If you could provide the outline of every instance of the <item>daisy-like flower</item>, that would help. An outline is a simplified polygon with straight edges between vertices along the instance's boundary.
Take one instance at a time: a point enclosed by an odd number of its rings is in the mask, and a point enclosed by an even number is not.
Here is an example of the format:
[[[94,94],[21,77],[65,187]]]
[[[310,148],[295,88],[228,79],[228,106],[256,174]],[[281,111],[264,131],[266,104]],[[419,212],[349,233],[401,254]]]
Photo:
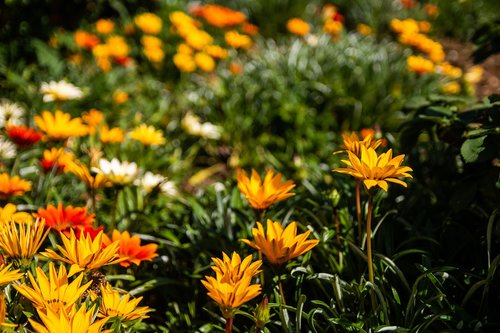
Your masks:
[[[93,175],[90,172],[87,166],[81,162],[77,160],[71,160],[65,167],[65,171],[75,174],[82,181],[83,181],[87,188],[94,190],[103,188],[111,185],[110,181],[104,174],[100,173]]]
[[[54,147],[49,150],[44,150],[43,154],[43,158],[41,159],[40,164],[44,172],[45,173],[49,173],[55,168],[55,172],[65,170],[66,166],[72,162],[75,157],[71,152],[67,152],[64,148],[56,148]]]
[[[103,175],[113,183],[119,185],[125,185],[131,183],[135,178],[137,176],[138,170],[137,164],[133,162],[132,163],[126,162],[128,161],[120,162],[118,159],[114,158],[110,161],[106,159],[100,159],[97,167],[91,169],[99,174]]]
[[[166,177],[147,171],[142,177],[135,180],[134,184],[141,187],[143,191],[143,192],[147,194],[152,192],[155,188],[160,188],[161,184],[162,184],[166,181]]]
[[[198,136],[210,139],[219,139],[222,131],[221,127],[208,122],[201,123],[199,118],[191,113],[187,113],[181,122],[182,127],[186,130],[186,132],[192,135]]]
[[[124,131],[120,128],[117,127],[109,129],[108,126],[105,125],[101,127],[99,134],[100,139],[103,144],[118,143],[120,143],[124,141],[125,135]]]
[[[172,196],[173,197],[177,195],[178,194],[178,190],[176,185],[175,182],[171,181],[165,181],[160,185],[160,189],[162,193],[168,196]]]
[[[10,270],[12,264],[6,265],[8,266],[2,265],[0,267],[0,286],[3,286],[13,281],[20,279],[24,274],[17,269],[13,270]],[[1,323],[3,321],[0,321],[0,325]]]
[[[22,107],[16,103],[4,99],[0,101],[0,128],[5,128],[8,124],[15,125],[20,125],[23,123],[23,119],[24,111]]]
[[[68,311],[54,311],[48,308],[47,311],[37,310],[42,323],[37,322],[30,318],[29,320],[33,328],[36,333],[51,333],[55,332],[76,333],[109,333],[113,330],[103,330],[103,327],[107,320],[108,319],[94,320],[94,316],[96,305],[87,310],[85,304],[82,304],[77,312],[75,305]]]
[[[88,126],[82,123],[82,119],[78,117],[71,119],[71,115],[60,110],[56,110],[54,114],[49,111],[44,111],[41,116],[37,114],[34,118],[34,120],[39,129],[51,140],[65,140],[71,137],[79,137],[87,135],[89,131]]]
[[[19,285],[13,285],[16,290],[32,302],[33,306],[45,313],[50,310],[56,313],[63,311],[70,311],[73,305],[80,300],[81,296],[88,288],[91,285],[92,281],[82,285],[84,274],[81,274],[70,283],[68,279],[70,277],[64,265],[60,265],[58,270],[56,270],[54,262],[49,262],[49,276],[47,276],[41,267],[36,267],[36,277],[28,270],[28,275],[30,282],[30,286],[26,283]]]
[[[363,140],[360,140],[358,136],[354,131],[350,134],[346,133],[342,135],[343,139],[343,147],[345,151],[349,151],[353,153],[357,156],[360,156],[361,152],[361,146],[365,146],[366,148],[370,148],[377,149],[382,143],[382,139],[375,140],[373,136],[369,135],[365,136]]]
[[[132,263],[138,266],[143,261],[150,261],[159,255],[156,252],[158,245],[156,244],[149,244],[141,246],[141,241],[139,236],[135,235],[131,237],[128,231],[120,233],[117,229],[113,230],[111,238],[104,234],[103,237],[103,243],[105,247],[115,242],[119,242],[118,256],[125,260],[119,263],[124,267],[129,267]]]
[[[254,238],[254,242],[242,238],[241,241],[263,253],[272,265],[281,265],[307,252],[319,243],[319,240],[307,240],[310,233],[310,231],[297,235],[297,227],[295,222],[290,223],[284,230],[281,223],[272,221],[268,219],[267,222],[267,232],[265,232],[261,223],[257,221],[257,228],[252,228],[252,233]]]
[[[38,132],[33,128],[29,128],[23,125],[7,125],[6,131],[6,135],[16,144],[21,148],[28,147],[36,143],[42,139],[42,133]]]
[[[72,265],[69,274],[71,276],[81,271],[90,271],[104,266],[118,263],[124,260],[118,256],[119,242],[114,242],[103,248],[103,232],[101,232],[93,239],[88,235],[81,234],[78,239],[71,228],[69,236],[65,236],[62,232],[60,236],[64,246],[57,245],[58,250],[61,252],[62,256],[57,254],[54,250],[49,249],[41,254],[49,258],[62,261]]]
[[[161,130],[157,130],[152,126],[148,126],[145,124],[141,124],[130,132],[131,139],[138,141],[144,145],[159,145],[165,143],[165,139]]]
[[[9,141],[4,139],[4,137],[0,136],[0,159],[6,160],[11,159],[12,159],[17,156],[17,152],[15,144]]]
[[[40,88],[40,91],[43,95],[43,102],[62,101],[75,99],[79,99],[83,97],[83,93],[81,89],[72,84],[63,80],[58,82],[54,81],[50,81],[49,83],[43,82]]]
[[[413,178],[408,172],[414,171],[409,167],[401,166],[404,159],[404,154],[392,158],[392,149],[384,153],[377,155],[376,151],[372,148],[367,148],[361,145],[361,156],[359,157],[352,152],[348,151],[349,160],[341,160],[349,168],[337,168],[333,171],[341,173],[348,174],[362,181],[367,189],[377,186],[381,187],[384,191],[388,191],[388,182],[392,182],[407,187],[407,183],[397,178],[406,177]]]
[[[289,180],[283,183],[281,173],[279,173],[275,176],[272,170],[268,171],[263,181],[261,179],[258,173],[252,169],[251,179],[247,177],[246,171],[238,170],[237,175],[238,187],[248,200],[250,204],[254,209],[261,210],[267,209],[271,205],[276,202],[283,200],[296,194],[288,192],[295,187],[294,181]]]
[[[33,220],[32,216],[28,213],[24,212],[17,212],[17,206],[11,203],[7,203],[3,208],[0,208],[0,224],[13,220],[19,222],[33,221]]]
[[[223,252],[223,259],[211,258],[216,266],[211,268],[216,272],[216,277],[209,276],[205,276],[205,280],[201,281],[208,291],[207,295],[215,301],[219,306],[224,318],[228,319],[233,318],[236,311],[241,305],[249,301],[259,295],[261,291],[261,284],[251,284],[252,277],[259,273],[262,262],[258,260],[252,263],[252,257],[248,256],[242,261],[240,256],[234,252],[231,258]]]
[[[96,109],[92,109],[82,115],[82,118],[84,122],[88,127],[89,132],[90,134],[94,134],[101,123],[103,122],[104,118],[102,112]]]
[[[130,321],[148,318],[150,317],[146,314],[151,311],[149,307],[136,307],[142,299],[142,297],[135,298],[131,298],[131,295],[127,292],[124,296],[120,291],[113,289],[109,283],[101,284],[100,290],[101,290],[100,295],[102,299],[99,309],[98,317],[103,318],[107,320],[113,318],[118,317],[123,321]],[[92,300],[96,300],[98,296],[95,292],[91,291],[89,293]]]
[[[60,202],[57,207],[50,204],[45,208],[40,208],[35,216],[45,219],[46,227],[50,228],[51,230],[68,234],[70,229],[76,230],[77,229],[84,229],[89,226],[92,226],[93,222],[95,222],[95,214],[89,214],[86,207],[74,207],[70,205],[65,207]]]
[[[0,226],[0,247],[6,256],[16,262],[19,267],[29,264],[48,234],[48,230],[45,232],[45,221],[38,219],[33,222],[32,220],[28,219],[29,220],[17,222],[16,220],[4,221]]]
[[[31,182],[22,179],[18,176],[10,177],[9,173],[2,173],[0,176],[0,199],[7,200],[15,196],[23,195],[26,192],[31,190]]]

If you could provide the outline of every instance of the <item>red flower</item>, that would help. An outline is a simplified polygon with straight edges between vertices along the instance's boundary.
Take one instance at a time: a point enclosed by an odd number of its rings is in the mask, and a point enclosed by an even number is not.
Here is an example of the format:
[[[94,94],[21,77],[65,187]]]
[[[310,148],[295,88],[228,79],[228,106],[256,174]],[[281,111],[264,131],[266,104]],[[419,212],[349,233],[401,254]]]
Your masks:
[[[6,130],[7,136],[16,144],[20,147],[27,147],[32,145],[39,141],[43,137],[42,133],[38,132],[33,128],[29,128],[23,125],[16,126],[14,125],[9,125]]]
[[[44,218],[46,223],[46,227],[68,234],[71,228],[78,233],[78,229],[89,230],[93,227],[92,224],[95,220],[95,214],[87,214],[87,208],[83,207],[74,207],[70,205],[64,208],[60,202],[57,207],[49,204],[46,209],[40,208],[36,214],[36,217]]]
[[[128,258],[127,260],[120,262],[120,265],[124,267],[129,267],[131,263],[138,265],[143,261],[151,261],[153,258],[159,256],[156,252],[158,245],[156,244],[149,244],[142,246],[140,244],[141,240],[140,240],[139,236],[135,235],[131,237],[128,231],[125,231],[122,233],[115,229],[112,234],[111,240],[107,235],[103,234],[103,244],[106,246],[116,241],[119,241],[120,245],[118,252],[120,258]]]

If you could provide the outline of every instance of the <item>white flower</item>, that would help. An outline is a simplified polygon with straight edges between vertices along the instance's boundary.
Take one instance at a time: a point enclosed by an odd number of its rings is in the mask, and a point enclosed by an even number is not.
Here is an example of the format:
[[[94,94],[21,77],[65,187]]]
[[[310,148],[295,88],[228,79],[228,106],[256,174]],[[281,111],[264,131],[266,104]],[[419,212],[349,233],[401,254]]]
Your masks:
[[[163,176],[158,174],[152,174],[154,173],[148,171],[139,179],[135,179],[137,180],[133,183],[136,185],[142,187],[143,191],[146,193],[150,193],[153,189],[157,187],[167,179]]]
[[[201,123],[198,117],[188,112],[182,120],[181,122],[182,126],[186,131],[188,133],[192,135],[199,136],[206,138],[213,139],[219,139],[221,135],[221,128],[218,126],[208,122]]]
[[[17,104],[7,100],[2,100],[0,103],[0,128],[3,128],[9,123],[13,125],[21,125],[23,122],[23,118],[24,110]]]
[[[133,162],[131,163],[125,161],[121,163],[118,159],[114,158],[110,161],[106,159],[101,158],[98,163],[98,167],[91,168],[92,170],[98,173],[105,175],[109,180],[115,184],[125,185],[133,181],[136,176],[138,172],[137,164]]]
[[[160,190],[166,195],[171,196],[175,196],[179,193],[178,192],[176,185],[173,181],[165,181],[167,182],[163,182],[160,186]]]
[[[41,86],[40,91],[43,95],[43,101],[46,102],[57,101],[61,101],[75,99],[80,99],[83,95],[82,90],[72,84],[63,80],[58,82],[50,81],[49,83],[43,82]]]
[[[16,151],[16,145],[11,142],[6,140],[2,137],[0,137],[0,159],[11,159],[15,157],[17,152]]]

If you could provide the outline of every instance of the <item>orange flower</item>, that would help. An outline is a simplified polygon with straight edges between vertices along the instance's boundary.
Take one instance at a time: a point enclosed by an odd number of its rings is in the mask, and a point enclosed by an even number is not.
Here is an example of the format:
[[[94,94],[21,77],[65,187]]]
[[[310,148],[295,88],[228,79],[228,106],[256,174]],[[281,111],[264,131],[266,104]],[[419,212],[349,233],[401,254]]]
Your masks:
[[[241,64],[235,63],[234,62],[229,64],[229,71],[233,74],[238,74],[242,73],[243,69],[243,66]]]
[[[304,36],[310,32],[310,27],[308,23],[303,20],[299,18],[292,18],[287,21],[287,30],[293,34],[300,36]]]
[[[131,237],[128,231],[125,231],[122,233],[115,229],[112,233],[112,238],[110,239],[107,235],[103,234],[103,245],[106,246],[119,240],[119,247],[118,252],[119,258],[128,258],[124,261],[120,262],[120,265],[124,267],[128,267],[132,264],[139,265],[143,261],[151,261],[153,258],[159,256],[156,252],[158,245],[156,244],[149,244],[142,246],[140,245],[141,241],[139,236],[135,235]]]
[[[438,14],[439,16],[439,9],[437,5],[428,3],[424,5],[424,10],[427,15],[431,17],[436,17]]]
[[[43,153],[43,158],[40,163],[44,172],[47,173],[51,171],[55,165],[56,171],[61,171],[65,169],[66,165],[74,159],[74,155],[71,153],[65,151],[64,148],[51,148],[51,150],[45,150]]]
[[[408,9],[410,9],[416,6],[417,1],[415,0],[400,0],[401,5],[405,8]]]
[[[81,207],[74,207],[70,205],[64,208],[60,202],[57,207],[49,204],[46,209],[40,208],[35,215],[40,218],[44,218],[46,223],[45,225],[52,230],[63,232],[68,235],[70,229],[78,230],[76,229],[84,229],[92,225],[95,220],[95,214],[87,214],[87,208]]]
[[[99,125],[103,122],[104,118],[102,112],[96,109],[92,108],[92,109],[82,115],[82,118],[84,122],[88,127],[89,131],[90,134],[94,134]]]
[[[88,49],[92,49],[100,43],[100,41],[98,37],[94,35],[84,31],[76,31],[74,35],[74,39],[77,45],[80,47]]]
[[[240,34],[236,31],[232,30],[225,33],[224,37],[227,44],[234,48],[248,48],[252,45],[252,41],[249,36],[241,34]]]
[[[34,121],[41,131],[45,133],[50,140],[65,140],[71,137],[78,137],[88,135],[88,127],[82,123],[82,119],[78,117],[72,119],[71,115],[60,110],[56,110],[54,114],[49,111],[44,111],[41,116],[39,115],[34,116]]]
[[[122,104],[128,101],[129,97],[128,93],[124,91],[120,90],[116,90],[113,94],[112,96],[113,100],[116,104]]]
[[[243,33],[250,35],[256,35],[259,31],[258,25],[257,27],[256,25],[246,22],[244,22],[241,27]]]
[[[96,31],[101,34],[107,34],[111,33],[114,29],[114,23],[112,20],[108,19],[99,19],[95,24]]]
[[[206,72],[210,72],[214,70],[215,66],[216,65],[214,60],[211,56],[207,54],[202,52],[199,52],[195,54],[194,59],[195,63],[202,71]]]
[[[203,18],[211,25],[219,28],[223,28],[238,25],[246,21],[246,17],[245,14],[239,11],[236,11],[229,8],[217,5],[205,5],[203,6],[198,6],[194,7],[191,11],[192,14]]]
[[[433,62],[420,56],[409,56],[407,59],[407,65],[409,70],[414,72],[420,75],[433,72],[434,70],[434,66]]]
[[[12,197],[22,195],[26,192],[31,190],[31,182],[22,179],[18,176],[10,177],[8,173],[2,173],[0,176],[0,199],[7,200]]]
[[[294,181],[289,180],[283,183],[281,172],[274,176],[274,171],[270,170],[267,172],[263,182],[258,174],[253,168],[250,180],[245,171],[239,170],[237,173],[238,187],[248,200],[252,207],[259,210],[264,210],[274,203],[295,195],[294,193],[289,193],[289,191],[295,187]]]
[[[101,142],[105,144],[114,143],[119,143],[123,142],[125,135],[124,131],[120,128],[113,128],[109,129],[108,126],[105,125],[101,127],[100,132],[100,138]]]
[[[364,136],[362,142],[359,138],[355,132],[353,132],[349,135],[348,133],[343,134],[343,147],[346,151],[350,151],[356,155],[356,156],[360,156],[361,152],[361,146],[365,146],[367,148],[371,148],[376,149],[382,144],[382,140],[375,140],[375,132],[367,134],[365,130],[366,135]]]
[[[156,15],[152,13],[143,13],[138,15],[134,17],[134,22],[140,30],[141,30],[145,33],[150,34],[157,34],[161,32],[162,26],[162,22],[161,18]]]
[[[8,125],[6,131],[7,136],[15,143],[20,147],[27,147],[32,145],[39,141],[42,137],[42,133],[38,132],[34,128],[29,128],[23,125],[16,126],[14,125]]]

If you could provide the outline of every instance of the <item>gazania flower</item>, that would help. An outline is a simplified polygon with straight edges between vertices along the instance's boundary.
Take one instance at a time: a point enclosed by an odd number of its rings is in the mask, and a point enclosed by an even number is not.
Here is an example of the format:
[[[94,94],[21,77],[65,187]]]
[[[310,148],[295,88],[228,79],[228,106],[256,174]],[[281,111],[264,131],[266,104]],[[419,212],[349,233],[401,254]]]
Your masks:
[[[63,147],[58,149],[53,147],[49,150],[44,150],[43,154],[43,158],[41,159],[40,164],[44,172],[47,173],[55,168],[55,172],[65,170],[66,166],[73,161],[75,157],[71,152],[67,152]]]
[[[105,125],[101,127],[99,134],[101,142],[105,144],[120,143],[124,141],[125,135],[124,131],[120,128],[117,127],[109,129],[108,126]]]
[[[6,135],[15,143],[20,147],[27,147],[32,145],[39,141],[42,137],[42,133],[38,132],[34,128],[29,128],[23,125],[16,126],[14,125],[8,125],[6,131]]]
[[[76,333],[109,333],[113,330],[104,330],[102,329],[107,320],[108,319],[94,320],[95,309],[96,305],[87,310],[86,304],[82,304],[77,312],[75,305],[68,311],[54,311],[49,309],[45,312],[41,310],[37,310],[42,323],[37,322],[30,318],[29,320],[33,328],[36,333],[51,333],[55,332]]]
[[[7,124],[16,125],[20,125],[23,123],[23,119],[24,111],[22,107],[16,103],[10,101],[3,98],[0,102],[0,128],[3,128],[7,126]]]
[[[310,27],[308,23],[303,20],[299,18],[292,18],[287,21],[287,30],[293,34],[300,36],[304,36],[310,32]]]
[[[135,180],[134,183],[135,185],[140,186],[145,194],[151,193],[155,188],[159,188],[161,184],[165,182],[167,178],[163,176],[158,174],[152,174],[154,173],[147,171],[142,177]]]
[[[12,197],[22,195],[26,192],[31,190],[31,182],[22,179],[18,176],[10,177],[8,173],[0,173],[0,199],[7,200]]]
[[[236,11],[229,8],[217,5],[204,5],[192,8],[191,13],[196,16],[203,17],[209,24],[218,28],[223,28],[238,25],[246,21],[246,17],[245,14],[239,11]]]
[[[40,88],[40,92],[44,95],[42,100],[45,102],[58,101],[62,101],[75,99],[79,99],[83,97],[83,93],[81,89],[77,87],[72,84],[63,80],[58,82],[50,81],[49,83],[43,82]]]
[[[213,258],[212,259],[216,266],[212,268],[216,273],[215,277],[209,276],[205,276],[205,280],[200,281],[208,290],[208,296],[218,303],[224,318],[233,318],[236,310],[243,304],[249,301],[259,295],[261,291],[261,284],[251,284],[252,277],[259,273],[259,269],[262,263],[260,260],[252,263],[252,256],[247,256],[242,262],[240,256],[234,252],[231,258],[223,252],[223,259]]]
[[[5,223],[0,224],[0,247],[6,256],[16,262],[19,267],[27,267],[47,236],[48,232],[44,230],[45,222],[42,220],[37,219],[36,221],[27,220],[24,222],[18,222],[14,220],[3,222]]]
[[[65,207],[60,202],[57,207],[50,204],[45,208],[40,208],[37,213],[37,217],[45,219],[46,226],[52,230],[68,234],[70,229],[78,229],[87,227],[92,225],[95,220],[95,214],[87,214],[87,208],[83,207],[74,207],[70,205]]]
[[[96,21],[95,26],[97,32],[104,35],[113,32],[114,28],[114,23],[112,20],[108,19],[98,19],[100,20]]]
[[[41,116],[37,114],[34,118],[34,120],[39,129],[46,134],[49,139],[54,140],[65,140],[71,137],[78,137],[88,135],[88,127],[82,123],[82,119],[78,117],[71,119],[71,115],[58,110],[56,110],[54,114],[49,111],[44,111]]]
[[[373,135],[368,135],[361,141],[358,136],[354,131],[350,134],[346,133],[342,135],[343,139],[343,148],[347,151],[353,152],[356,156],[360,156],[361,152],[361,146],[365,146],[366,148],[370,148],[377,149],[382,143],[382,139],[375,140]]]
[[[131,236],[127,230],[122,233],[115,229],[112,233],[112,238],[110,239],[107,235],[103,235],[103,243],[105,247],[114,242],[119,242],[119,247],[118,252],[119,258],[126,259],[119,264],[124,267],[129,267],[132,263],[138,266],[143,261],[150,261],[159,255],[156,252],[158,245],[156,244],[149,244],[141,246],[141,241],[138,235]]]
[[[104,118],[102,112],[96,109],[92,109],[82,115],[82,118],[84,122],[88,127],[89,133],[93,135],[96,131],[99,125],[103,122]]]
[[[13,220],[17,222],[24,222],[28,221],[32,222],[33,220],[32,216],[28,213],[24,212],[17,212],[17,206],[11,203],[7,203],[3,208],[0,208],[0,224]]]
[[[252,45],[252,41],[250,37],[246,35],[241,34],[234,30],[233,30],[226,32],[224,36],[225,42],[232,47],[236,49],[239,48],[248,48]]]
[[[88,288],[91,285],[92,281],[82,285],[84,274],[82,273],[69,284],[68,277],[72,276],[68,274],[66,268],[61,264],[57,272],[54,262],[49,262],[49,276],[46,275],[41,267],[36,267],[36,279],[29,270],[28,275],[30,282],[30,287],[27,284],[13,285],[16,290],[32,302],[33,306],[45,313],[46,311],[50,310],[56,313],[61,312],[66,312],[70,311],[73,305],[80,300],[81,296]]]
[[[264,210],[274,203],[295,195],[296,194],[288,192],[295,187],[294,181],[289,180],[283,183],[281,173],[279,173],[275,176],[272,170],[268,171],[263,181],[261,179],[258,173],[253,168],[250,180],[245,171],[238,170],[237,175],[238,183],[238,187],[245,196],[253,208],[260,210]]]
[[[0,159],[5,160],[13,159],[13,158],[17,156],[17,150],[16,146],[12,142],[1,136],[0,137]]]
[[[78,239],[71,228],[69,237],[61,233],[60,236],[64,246],[57,245],[58,250],[61,252],[62,256],[57,254],[54,250],[49,249],[41,254],[52,259],[63,261],[71,265],[72,265],[69,274],[71,276],[81,271],[88,271],[100,268],[100,267],[118,263],[124,260],[119,258],[117,253],[119,246],[119,242],[114,242],[103,248],[103,232],[101,232],[93,239],[88,235],[81,235]]]
[[[3,286],[13,281],[20,279],[24,274],[17,269],[13,270],[10,270],[12,264],[6,265],[8,266],[2,265],[0,267],[0,286]],[[1,319],[0,321],[0,325],[2,323]]]
[[[137,164],[133,162],[131,163],[126,161],[122,162],[115,158],[110,161],[105,159],[100,159],[97,167],[92,169],[96,172],[103,175],[113,183],[119,185],[125,185],[131,183],[135,178],[138,172]]]
[[[209,122],[203,122],[205,123],[200,122],[200,118],[196,116],[189,112],[188,112],[182,120],[181,123],[182,127],[186,130],[186,132],[192,135],[198,136],[210,139],[219,139],[221,135],[222,130],[220,126],[215,125]]]
[[[142,299],[142,297],[132,298],[130,294],[123,295],[120,291],[113,289],[109,283],[101,284],[100,290],[101,291],[100,295],[102,299],[99,309],[98,317],[108,319],[118,317],[123,321],[130,321],[148,318],[150,317],[146,314],[151,311],[148,306],[142,307],[136,307]],[[92,291],[88,293],[93,301],[97,299],[98,295]]]
[[[79,161],[75,160],[70,162],[65,166],[65,171],[75,174],[82,181],[83,181],[87,188],[95,190],[103,188],[111,185],[111,181],[103,174],[99,173],[94,176],[91,174],[87,166]]]
[[[144,33],[151,34],[157,34],[161,31],[162,27],[162,22],[161,18],[156,15],[152,13],[143,13],[138,15],[134,17],[134,22],[140,30],[141,29]]]
[[[401,166],[405,155],[399,155],[393,158],[392,155],[392,149],[385,153],[378,155],[374,149],[361,146],[361,156],[359,157],[352,152],[348,151],[349,160],[343,160],[341,161],[349,167],[347,168],[336,168],[334,171],[350,175],[358,179],[362,180],[367,189],[369,189],[374,186],[380,186],[384,191],[388,190],[388,182],[396,183],[406,187],[407,183],[397,178],[404,177],[412,177],[408,172],[412,171],[411,167]]]
[[[304,254],[310,250],[319,243],[319,240],[307,240],[310,233],[310,231],[297,235],[297,227],[295,222],[290,223],[284,230],[282,226],[279,222],[274,222],[268,219],[267,222],[267,232],[265,232],[261,223],[257,221],[257,228],[252,228],[252,232],[254,239],[254,243],[246,239],[241,239],[241,241],[263,253],[271,264],[276,265],[280,265],[285,263],[292,259]]]
[[[89,237],[94,241],[97,236],[101,232],[104,230],[104,226],[102,226],[95,228],[94,226],[90,225],[86,225],[83,227],[79,227],[75,229],[74,228],[76,238],[91,236]]]
[[[148,126],[145,124],[141,124],[141,125],[132,130],[130,134],[131,139],[138,141],[144,145],[157,145],[165,143],[165,139],[161,130],[157,130],[152,126]]]

